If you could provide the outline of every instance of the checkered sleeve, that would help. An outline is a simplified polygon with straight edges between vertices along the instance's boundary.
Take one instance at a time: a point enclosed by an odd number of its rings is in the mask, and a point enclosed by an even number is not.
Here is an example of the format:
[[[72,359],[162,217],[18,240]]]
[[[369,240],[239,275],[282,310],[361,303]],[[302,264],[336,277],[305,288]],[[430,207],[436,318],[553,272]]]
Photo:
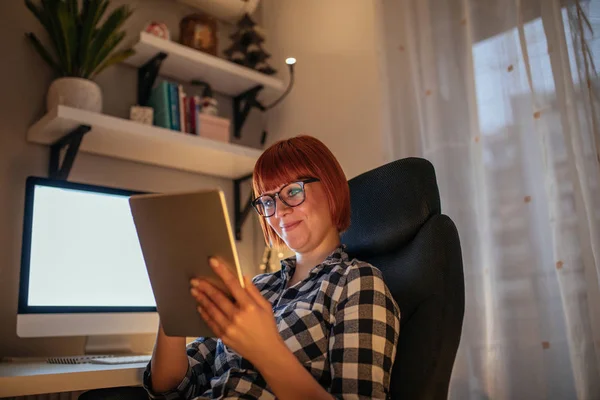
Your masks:
[[[210,388],[209,382],[214,375],[215,356],[217,344],[217,340],[213,338],[198,338],[186,346],[188,361],[188,366],[186,374],[177,387],[167,392],[160,393],[154,392],[151,388],[151,364],[149,363],[144,373],[143,380],[143,385],[148,393],[150,398],[160,400],[192,399],[199,396]]]
[[[347,278],[335,310],[335,320],[329,342],[329,359],[332,382],[330,392],[336,399],[386,399],[389,390],[390,376],[397,347],[400,324],[400,311],[383,280],[381,272],[369,264],[361,263],[348,267]]]

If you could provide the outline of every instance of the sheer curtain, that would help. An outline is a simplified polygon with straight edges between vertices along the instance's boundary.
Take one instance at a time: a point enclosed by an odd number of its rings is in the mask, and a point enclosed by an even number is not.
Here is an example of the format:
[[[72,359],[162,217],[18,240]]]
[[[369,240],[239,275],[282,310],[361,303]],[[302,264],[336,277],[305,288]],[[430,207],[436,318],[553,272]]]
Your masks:
[[[600,399],[600,103],[600,80],[596,72],[600,64],[600,1],[536,0],[383,0],[393,135],[391,143],[395,158],[420,154],[435,164],[442,200],[442,210],[456,222],[462,242],[466,284],[466,312],[460,349],[456,361],[450,391],[451,399]]]

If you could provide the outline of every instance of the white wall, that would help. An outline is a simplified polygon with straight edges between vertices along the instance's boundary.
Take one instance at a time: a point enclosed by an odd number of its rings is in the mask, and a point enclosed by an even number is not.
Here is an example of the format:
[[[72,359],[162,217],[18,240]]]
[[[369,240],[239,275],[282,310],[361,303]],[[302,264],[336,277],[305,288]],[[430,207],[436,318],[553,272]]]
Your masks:
[[[282,61],[290,55],[297,58],[295,87],[288,98],[276,108],[270,111],[268,119],[269,133],[268,143],[300,134],[309,134],[322,140],[335,154],[349,178],[385,163],[388,159],[388,144],[389,118],[384,100],[386,93],[383,81],[385,75],[381,41],[380,0],[262,0],[262,16],[267,36],[266,41],[274,63],[287,79],[286,68]]]

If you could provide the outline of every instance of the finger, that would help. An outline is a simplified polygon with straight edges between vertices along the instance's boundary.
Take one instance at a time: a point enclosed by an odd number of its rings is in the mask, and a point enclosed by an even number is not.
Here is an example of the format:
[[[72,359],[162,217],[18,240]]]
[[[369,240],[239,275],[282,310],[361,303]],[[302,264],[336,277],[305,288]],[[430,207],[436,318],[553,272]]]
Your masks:
[[[251,304],[251,299],[247,293],[240,284],[239,280],[224,263],[215,257],[211,257],[209,260],[210,265],[214,271],[222,280],[240,307],[242,307]]]
[[[197,292],[193,294],[195,295],[201,308],[213,321],[217,326],[220,332],[224,332],[226,327],[231,324],[230,320],[226,317],[220,309],[214,304],[210,298],[198,291],[194,288],[191,289]]]
[[[197,310],[210,329],[216,337],[221,337],[223,332],[222,332],[219,327],[215,322],[206,312],[203,308],[202,306],[198,305]]]
[[[226,315],[228,319],[232,318],[236,310],[236,306],[233,303],[221,290],[217,288],[209,282],[205,280],[194,279],[191,283],[194,288],[201,293],[205,294],[208,298],[212,299],[212,302]]]
[[[252,299],[262,308],[269,311],[272,311],[272,306],[262,295],[256,287],[248,277],[244,276],[245,286],[246,290]]]

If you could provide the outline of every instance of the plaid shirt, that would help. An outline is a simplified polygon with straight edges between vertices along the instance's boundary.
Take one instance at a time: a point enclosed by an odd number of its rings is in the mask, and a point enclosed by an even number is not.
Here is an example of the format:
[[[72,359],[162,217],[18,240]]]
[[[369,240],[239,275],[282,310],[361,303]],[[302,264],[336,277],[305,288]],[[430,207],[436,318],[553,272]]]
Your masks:
[[[287,346],[302,364],[321,385],[337,399],[385,399],[388,394],[390,375],[395,357],[400,325],[400,311],[383,280],[379,270],[367,263],[349,258],[342,245],[325,259],[323,263],[313,268],[307,278],[286,290],[287,285],[295,270],[295,256],[281,261],[282,269],[278,272],[258,275],[252,280],[262,294],[272,305],[278,329]],[[167,393],[155,393],[150,390],[150,363],[144,375],[144,386],[152,398],[172,400],[180,398],[206,398],[210,399],[239,398],[276,399],[267,383],[252,365],[218,339],[210,338],[198,338],[187,346],[189,365],[186,375],[178,387]]]

